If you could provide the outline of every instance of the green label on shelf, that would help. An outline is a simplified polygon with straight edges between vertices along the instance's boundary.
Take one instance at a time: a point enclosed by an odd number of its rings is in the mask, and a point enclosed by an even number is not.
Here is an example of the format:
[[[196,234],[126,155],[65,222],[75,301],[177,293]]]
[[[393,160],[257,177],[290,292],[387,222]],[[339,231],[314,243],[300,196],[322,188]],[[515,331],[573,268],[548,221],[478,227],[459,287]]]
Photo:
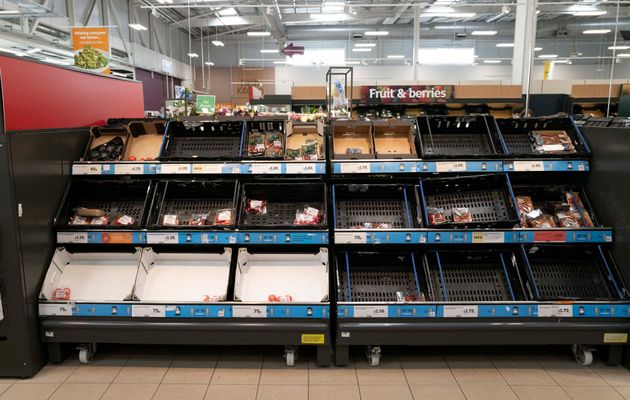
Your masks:
[[[197,112],[201,114],[207,114],[214,113],[215,109],[215,103],[216,97],[213,95],[197,95]]]

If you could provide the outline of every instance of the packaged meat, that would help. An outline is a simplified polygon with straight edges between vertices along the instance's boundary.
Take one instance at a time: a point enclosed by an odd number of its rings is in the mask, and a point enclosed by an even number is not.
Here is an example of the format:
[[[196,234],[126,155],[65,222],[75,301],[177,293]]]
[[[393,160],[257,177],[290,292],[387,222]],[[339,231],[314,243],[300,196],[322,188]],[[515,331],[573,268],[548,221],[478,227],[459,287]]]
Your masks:
[[[222,209],[217,211],[217,213],[214,219],[214,225],[231,225],[232,221],[232,210],[230,209]]]
[[[453,223],[468,223],[473,221],[472,215],[468,207],[458,207],[452,209]]]
[[[75,215],[79,216],[88,217],[102,217],[106,215],[107,214],[104,210],[100,209],[91,209],[83,207],[80,207],[75,210]]]
[[[294,221],[294,225],[316,225],[322,222],[322,216],[321,211],[317,209],[312,207],[306,207],[301,211],[296,211],[296,217]]]
[[[247,201],[246,208],[245,210],[247,214],[266,214],[267,212],[267,201],[265,200],[256,200],[248,199]]]
[[[110,221],[109,217],[105,216],[101,217],[95,217],[91,218],[90,223],[90,225],[107,225],[111,222]]]
[[[591,217],[585,207],[578,192],[566,192],[565,194],[567,201],[571,207],[571,211],[579,215],[582,221],[582,225],[586,227],[595,227]]]
[[[558,226],[564,228],[578,228],[582,226],[580,219],[580,215],[569,211],[570,212],[559,212],[555,214],[558,221]]]
[[[191,226],[200,226],[207,225],[208,223],[208,214],[192,214],[191,218],[188,221],[188,225]]]
[[[540,229],[546,229],[557,228],[557,226],[553,216],[546,214],[542,214],[537,217],[529,219],[528,223],[531,228]]]
[[[557,130],[548,130],[546,131],[531,131],[530,136],[534,143],[534,150],[539,153],[544,154],[573,153],[577,152],[569,136],[565,131]]]
[[[444,210],[443,208],[429,207],[428,207],[426,211],[427,211],[429,225],[439,225],[443,224],[447,222]]]
[[[69,301],[71,298],[71,289],[69,288],[56,288],[53,293],[53,297],[52,300],[60,300]]]
[[[179,224],[179,219],[177,215],[164,215],[162,224],[165,226],[178,226]]]
[[[517,196],[516,199],[522,227],[527,227],[527,214],[533,211],[534,207],[533,202],[530,196]]]
[[[91,218],[76,215],[72,217],[69,222],[69,225],[86,225],[90,224]]]
[[[130,216],[126,215],[118,215],[113,221],[114,225],[125,226],[127,226],[132,225],[136,223],[135,219]]]

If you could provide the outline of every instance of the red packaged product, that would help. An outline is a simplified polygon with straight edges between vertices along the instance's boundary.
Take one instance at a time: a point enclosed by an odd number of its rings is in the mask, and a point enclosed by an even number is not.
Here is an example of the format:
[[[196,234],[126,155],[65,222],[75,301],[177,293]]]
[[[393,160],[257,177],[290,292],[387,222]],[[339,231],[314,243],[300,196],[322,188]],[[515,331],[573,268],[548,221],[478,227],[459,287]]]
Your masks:
[[[579,214],[571,212],[559,212],[555,214],[558,221],[558,226],[565,228],[577,228],[582,226]]]
[[[527,196],[517,196],[516,199],[522,227],[527,227],[527,218],[528,220],[527,214],[531,213],[534,209],[533,201],[532,201],[531,197]]]
[[[453,223],[468,223],[473,221],[472,215],[468,207],[460,207],[458,208],[453,208],[452,213],[453,219]]]
[[[557,228],[557,226],[553,216],[546,214],[542,214],[536,218],[532,218],[528,220],[529,226],[536,229],[544,229]]]
[[[247,200],[246,208],[245,210],[247,214],[266,214],[267,212],[267,201],[263,200],[254,200],[251,199]]]
[[[53,293],[53,300],[66,300],[66,301],[71,299],[71,292],[70,288],[56,288]]]
[[[427,211],[429,225],[438,225],[443,224],[447,222],[446,219],[444,211],[445,210],[441,208],[429,207],[428,206]]]
[[[214,225],[230,225],[232,222],[232,210],[228,209],[222,209],[217,212],[217,213],[214,219]]]

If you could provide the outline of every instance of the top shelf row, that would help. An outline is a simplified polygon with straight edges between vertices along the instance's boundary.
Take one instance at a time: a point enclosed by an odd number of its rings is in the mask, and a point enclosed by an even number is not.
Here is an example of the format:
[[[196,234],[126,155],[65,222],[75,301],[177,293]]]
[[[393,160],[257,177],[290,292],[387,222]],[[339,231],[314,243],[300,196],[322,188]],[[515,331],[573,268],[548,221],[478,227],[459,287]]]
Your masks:
[[[455,172],[486,172],[530,170],[535,171],[588,170],[589,146],[571,118],[496,119],[482,115],[461,117],[438,116],[387,120],[334,120],[328,126],[322,121],[307,123],[271,118],[169,121],[133,121],[128,123],[93,128],[84,157],[72,167],[74,175],[153,174],[203,173],[208,174],[304,173],[323,174],[327,157],[333,162],[333,173]]]

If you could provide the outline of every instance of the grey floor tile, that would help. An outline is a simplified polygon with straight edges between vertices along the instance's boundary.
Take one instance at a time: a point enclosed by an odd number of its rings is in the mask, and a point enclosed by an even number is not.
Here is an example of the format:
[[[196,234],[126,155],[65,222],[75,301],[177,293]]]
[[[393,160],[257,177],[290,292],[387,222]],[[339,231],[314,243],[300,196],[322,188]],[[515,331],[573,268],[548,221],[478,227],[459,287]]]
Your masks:
[[[70,375],[74,372],[78,365],[47,364],[34,377],[27,379],[19,380],[15,383],[16,385],[38,383],[62,383],[66,381]]]
[[[178,354],[174,359],[163,379],[162,383],[175,384],[209,384],[218,358],[216,355],[196,354]]]
[[[630,386],[630,371],[625,368],[621,366],[608,366],[601,364],[597,364],[592,367],[593,372],[594,371],[607,382],[610,386]]]
[[[260,384],[268,385],[269,384],[292,385],[308,385],[309,367],[308,359],[305,359],[301,357],[296,360],[294,367],[288,367],[285,360],[281,358],[265,356],[260,378]]]
[[[316,386],[320,385],[331,386],[329,385],[338,386],[358,386],[358,381],[354,363],[350,363],[348,366],[342,367],[337,367],[333,365],[325,368],[318,367],[314,360],[309,361],[308,382],[310,386]]]
[[[123,367],[121,366],[110,366],[88,365],[83,365],[76,368],[66,381],[68,383],[112,383]]]
[[[619,394],[623,396],[624,399],[629,400],[630,400],[630,387],[628,386],[624,386],[620,387],[615,387],[615,389]]]
[[[608,383],[595,372],[592,369],[578,366],[580,368],[575,368],[571,367],[567,368],[550,368],[546,369],[553,379],[561,386],[608,386]]]

